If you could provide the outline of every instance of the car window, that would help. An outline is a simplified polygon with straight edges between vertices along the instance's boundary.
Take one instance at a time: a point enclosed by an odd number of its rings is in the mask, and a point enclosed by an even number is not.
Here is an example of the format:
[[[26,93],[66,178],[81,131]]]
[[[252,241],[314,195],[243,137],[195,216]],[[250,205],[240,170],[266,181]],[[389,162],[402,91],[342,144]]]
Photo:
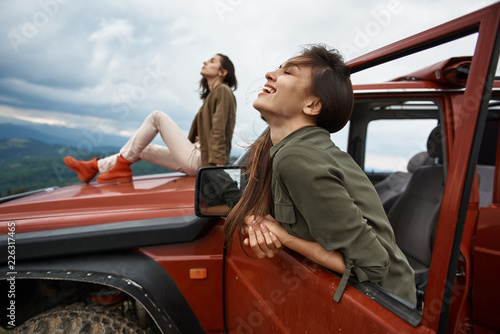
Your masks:
[[[371,121],[368,125],[366,139],[365,164],[364,169],[366,173],[390,173],[398,171],[407,172],[407,168],[408,162],[414,155],[427,150],[426,147],[428,137],[432,129],[437,126],[437,120],[433,119],[414,120],[400,119],[392,119],[390,120],[377,120]]]

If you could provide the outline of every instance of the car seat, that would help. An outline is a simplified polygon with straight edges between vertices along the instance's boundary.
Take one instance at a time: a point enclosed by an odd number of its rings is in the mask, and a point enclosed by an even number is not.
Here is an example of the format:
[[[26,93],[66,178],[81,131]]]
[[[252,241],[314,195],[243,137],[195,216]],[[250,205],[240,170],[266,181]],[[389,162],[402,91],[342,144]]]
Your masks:
[[[426,287],[436,226],[439,216],[444,186],[444,169],[441,163],[443,155],[440,127],[439,126],[432,130],[427,143],[429,157],[434,160],[437,164],[421,166],[415,170],[405,190],[394,204],[388,213],[389,220],[394,230],[396,242],[407,258],[415,273],[415,278],[418,292],[423,295]]]
[[[429,163],[429,155],[426,151],[415,154],[409,161],[407,167],[408,172],[404,172],[398,171],[391,174],[381,181],[376,184],[375,187],[386,212],[388,212],[392,206],[406,188],[413,174],[417,168]]]

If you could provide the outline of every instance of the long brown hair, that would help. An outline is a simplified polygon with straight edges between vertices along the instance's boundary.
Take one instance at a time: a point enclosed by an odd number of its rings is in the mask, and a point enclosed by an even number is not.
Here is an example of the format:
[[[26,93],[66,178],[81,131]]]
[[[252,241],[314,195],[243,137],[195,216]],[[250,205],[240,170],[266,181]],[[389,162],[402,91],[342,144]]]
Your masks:
[[[270,150],[272,146],[269,127],[263,135],[256,140],[250,147],[248,153],[246,163],[246,169],[247,183],[244,191],[239,201],[231,211],[226,219],[223,229],[224,234],[227,245],[230,245],[230,241],[233,233],[236,229],[240,232],[244,225],[244,220],[247,215],[253,214],[258,217],[262,217],[266,215],[272,203],[271,182],[272,161],[270,157]],[[241,246],[241,233],[239,233]]]
[[[219,53],[217,54],[221,59],[221,63],[220,70],[227,70],[227,73],[223,80],[223,82],[228,84],[233,91],[237,89],[238,83],[235,74],[235,68],[232,62],[228,56]],[[208,82],[206,78],[202,77],[199,84],[200,97],[203,101],[209,95],[210,91],[208,86]]]
[[[316,120],[318,125],[331,133],[336,132],[343,128],[351,116],[353,104],[353,94],[349,68],[345,64],[341,55],[334,49],[329,49],[322,45],[314,45],[304,48],[302,54],[289,60],[286,64],[311,67],[311,81],[310,92],[321,99],[322,107]],[[272,160],[269,155],[272,144],[269,127],[265,133],[250,146],[246,163],[247,185],[238,203],[231,211],[226,220],[224,227],[224,234],[227,245],[231,246],[231,238],[235,230],[239,232],[241,246],[241,234],[245,217],[249,215],[255,215],[257,219],[271,213],[273,203],[271,186],[272,170]]]

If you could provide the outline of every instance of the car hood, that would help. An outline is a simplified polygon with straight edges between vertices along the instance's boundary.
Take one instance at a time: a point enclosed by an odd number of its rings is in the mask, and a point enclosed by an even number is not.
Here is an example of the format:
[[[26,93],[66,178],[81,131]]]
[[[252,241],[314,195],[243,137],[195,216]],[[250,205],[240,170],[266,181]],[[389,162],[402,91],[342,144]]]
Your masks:
[[[194,197],[195,177],[190,177],[180,173],[165,174],[135,177],[132,183],[112,184],[102,184],[94,183],[77,185],[45,190],[45,191],[0,204],[0,215],[1,229],[6,231],[8,222],[16,222],[16,233],[22,232],[101,224],[124,221],[150,219],[166,217],[185,216],[194,215]]]

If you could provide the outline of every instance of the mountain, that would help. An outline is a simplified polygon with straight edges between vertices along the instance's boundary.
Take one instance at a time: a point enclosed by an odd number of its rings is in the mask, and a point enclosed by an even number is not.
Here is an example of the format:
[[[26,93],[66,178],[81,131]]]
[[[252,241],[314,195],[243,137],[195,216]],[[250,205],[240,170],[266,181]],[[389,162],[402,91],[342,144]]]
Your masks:
[[[9,139],[0,139],[0,162],[6,162],[10,161],[15,162],[24,159],[28,159],[35,156],[41,156],[42,154],[47,157],[60,157],[67,149],[58,145],[49,144],[26,138],[11,138]]]
[[[51,144],[57,144],[79,148],[89,151],[102,152],[117,151],[128,139],[120,136],[106,134],[100,131],[88,131],[60,126],[54,126],[43,124],[26,123],[22,125],[7,123],[0,123],[0,139],[13,138],[27,138]]]

